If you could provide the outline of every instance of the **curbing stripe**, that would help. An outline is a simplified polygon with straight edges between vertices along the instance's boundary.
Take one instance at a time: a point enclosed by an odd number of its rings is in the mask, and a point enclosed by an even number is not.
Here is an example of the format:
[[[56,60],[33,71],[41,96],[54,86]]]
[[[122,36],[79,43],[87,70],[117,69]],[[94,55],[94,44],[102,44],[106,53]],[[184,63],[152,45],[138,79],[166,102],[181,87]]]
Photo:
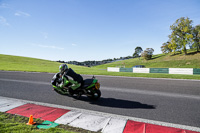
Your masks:
[[[103,128],[102,132],[105,133],[122,133],[125,127],[127,121],[125,120],[113,118],[110,118],[110,120],[105,127],[106,128]]]
[[[77,112],[71,111],[67,113],[62,116],[55,121],[57,123],[61,124],[65,124],[65,125],[70,123],[76,119],[81,115],[83,114],[79,112]]]
[[[56,108],[58,109],[54,109],[54,111],[53,111],[49,114],[45,116],[42,117],[42,119],[51,121],[55,121],[56,120],[60,117],[66,113],[70,111],[71,110],[62,109]]]
[[[27,104],[24,102],[10,100],[3,98],[0,97],[0,112],[5,112],[12,109],[22,105]]]
[[[146,133],[145,128],[145,124],[144,123],[132,121],[128,120],[124,130],[123,133]]]
[[[26,105],[19,106],[6,112],[6,113],[22,115],[22,116],[29,117],[31,115],[33,115],[34,118],[39,118],[45,120],[53,121],[55,120],[64,114],[68,112],[69,112],[69,110],[57,108],[44,106],[40,105],[30,104],[24,104]]]
[[[102,130],[107,124],[110,119],[110,118],[100,116],[87,114],[83,114],[68,125],[70,125],[70,126],[82,128],[88,130],[97,132],[98,131]]]
[[[185,129],[180,129],[176,128],[163,126],[151,124],[141,122],[131,121],[133,120],[128,120],[125,128],[123,132],[124,133],[197,133],[199,132],[184,130]]]

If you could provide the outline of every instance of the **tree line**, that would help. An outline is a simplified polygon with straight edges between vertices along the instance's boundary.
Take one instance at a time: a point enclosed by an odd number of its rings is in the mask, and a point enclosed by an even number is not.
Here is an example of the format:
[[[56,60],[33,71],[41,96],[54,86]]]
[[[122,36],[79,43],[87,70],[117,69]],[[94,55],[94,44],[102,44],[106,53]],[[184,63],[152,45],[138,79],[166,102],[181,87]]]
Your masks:
[[[81,62],[75,61],[62,61],[60,60],[56,62],[62,63],[73,64],[74,65],[87,66],[88,67],[93,66],[100,65],[113,62],[122,60],[134,58],[131,56],[127,56],[125,57],[115,58],[111,59],[107,59],[99,61],[91,60],[93,61],[85,61]]]

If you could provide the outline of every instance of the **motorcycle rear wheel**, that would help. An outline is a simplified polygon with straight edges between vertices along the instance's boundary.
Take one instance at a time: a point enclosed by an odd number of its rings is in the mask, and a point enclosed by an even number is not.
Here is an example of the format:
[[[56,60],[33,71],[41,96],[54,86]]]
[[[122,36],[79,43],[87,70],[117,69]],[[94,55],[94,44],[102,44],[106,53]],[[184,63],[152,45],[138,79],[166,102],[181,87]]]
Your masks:
[[[94,90],[92,94],[89,96],[88,97],[93,100],[98,100],[99,99],[101,95],[101,91],[99,90]]]

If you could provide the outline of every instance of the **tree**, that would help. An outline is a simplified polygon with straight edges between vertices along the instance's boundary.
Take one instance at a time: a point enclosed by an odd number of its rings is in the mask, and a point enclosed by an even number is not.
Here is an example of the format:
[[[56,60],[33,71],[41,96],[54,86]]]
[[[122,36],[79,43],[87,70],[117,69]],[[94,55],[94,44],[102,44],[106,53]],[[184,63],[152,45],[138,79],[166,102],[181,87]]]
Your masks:
[[[192,47],[197,49],[197,53],[199,51],[200,47],[200,25],[198,25],[194,27],[192,31],[193,36],[193,40],[194,42],[192,46]]]
[[[142,54],[141,56],[145,58],[146,60],[150,60],[152,57],[154,50],[153,48],[147,48]]]
[[[180,39],[176,37],[178,36],[174,36],[173,33],[170,35],[169,36],[169,41],[168,48],[172,50],[171,53],[173,50],[174,55],[176,51],[181,49],[181,47],[179,44],[178,46]]]
[[[170,42],[165,42],[167,43],[163,43],[161,47],[161,49],[162,53],[167,53],[172,52],[172,50],[169,46]]]
[[[174,45],[174,42],[177,46],[178,44],[182,49],[182,50],[186,55],[187,53],[187,48],[186,50],[187,44],[188,46],[191,42],[192,44],[192,37],[193,39],[192,30],[192,20],[191,20],[188,18],[181,17],[179,20],[178,18],[174,24],[170,26],[171,31],[172,29],[171,39],[172,37],[171,41],[175,41],[170,43],[173,45]]]
[[[135,54],[134,52],[133,57],[140,57],[140,55],[143,50],[142,48],[138,46],[138,47],[135,48]]]

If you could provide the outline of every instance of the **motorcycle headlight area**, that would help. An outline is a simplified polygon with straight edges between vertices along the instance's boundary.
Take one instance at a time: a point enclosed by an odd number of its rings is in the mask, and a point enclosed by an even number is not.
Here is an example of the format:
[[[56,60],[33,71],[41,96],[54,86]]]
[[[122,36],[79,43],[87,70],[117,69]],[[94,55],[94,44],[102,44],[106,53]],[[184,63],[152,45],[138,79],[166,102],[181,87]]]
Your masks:
[[[100,83],[98,82],[95,83],[95,88],[98,89],[100,88]]]

